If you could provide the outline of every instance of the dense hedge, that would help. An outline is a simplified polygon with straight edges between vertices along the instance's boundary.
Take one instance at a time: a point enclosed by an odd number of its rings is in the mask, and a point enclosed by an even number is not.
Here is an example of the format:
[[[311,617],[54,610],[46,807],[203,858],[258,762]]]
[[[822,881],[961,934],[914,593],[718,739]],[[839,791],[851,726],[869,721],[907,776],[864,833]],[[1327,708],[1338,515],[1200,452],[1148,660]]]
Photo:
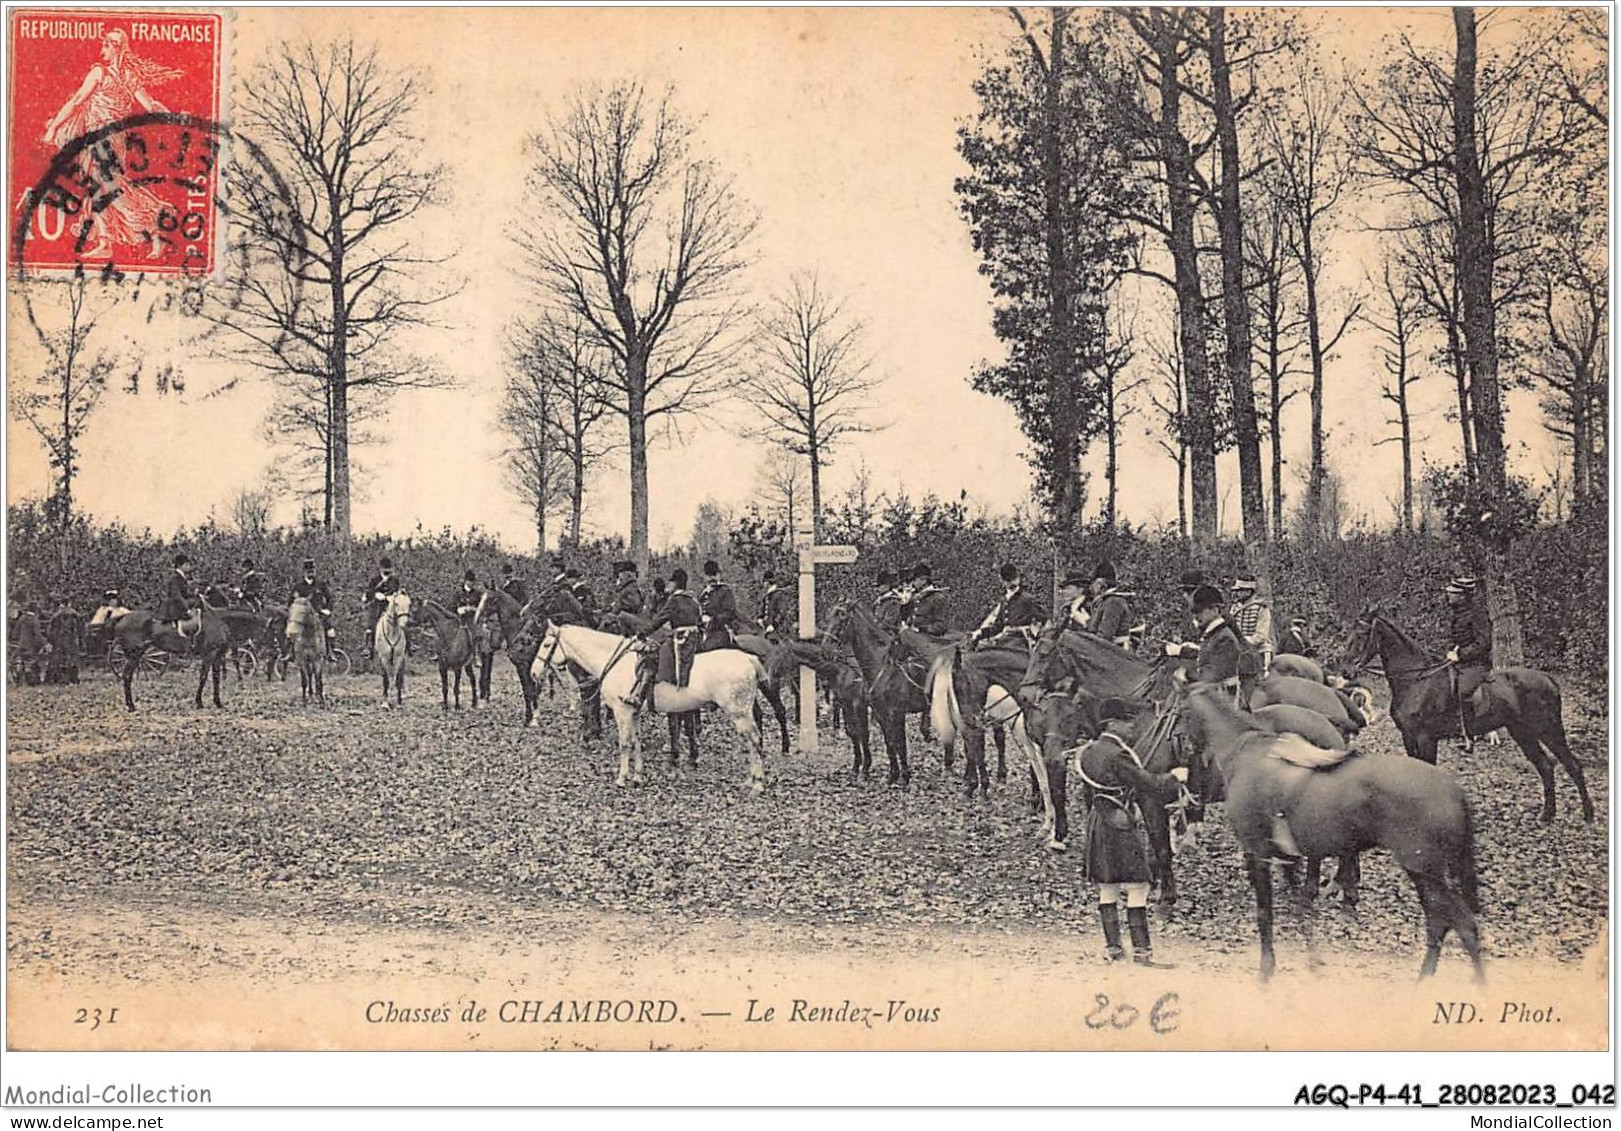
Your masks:
[[[78,523],[68,535],[66,575],[59,568],[61,544],[35,505],[8,508],[12,601],[64,593],[81,609],[93,608],[102,589],[115,584],[141,605],[156,600],[173,550],[182,549],[197,562],[197,578],[232,579],[243,556],[254,556],[278,597],[291,587],[300,560],[314,556],[335,592],[340,627],[358,624],[362,588],[381,553],[394,556],[411,591],[449,595],[466,567],[492,579],[508,561],[529,580],[550,576],[550,563],[505,552],[485,533],[419,532],[406,540],[370,537],[338,542],[319,532],[282,531],[247,537],[209,525],[168,538]],[[1019,564],[1033,593],[1050,593],[1055,565],[1088,570],[1107,557],[1137,596],[1134,609],[1156,634],[1168,634],[1182,622],[1177,579],[1191,565],[1226,584],[1246,561],[1241,543],[1223,544],[1206,557],[1191,561],[1181,540],[1154,531],[1091,529],[1054,541],[1021,521],[974,518],[963,504],[899,498],[871,514],[853,514],[848,507],[828,517],[822,540],[860,546],[858,565],[822,567],[818,575],[818,608],[823,617],[839,600],[871,600],[875,571],[928,560],[952,598],[956,627],[971,628],[1000,594],[997,566],[1008,560]],[[1451,544],[1432,536],[1359,535],[1315,545],[1285,542],[1272,547],[1270,563],[1256,563],[1263,578],[1269,571],[1276,617],[1307,616],[1328,654],[1337,653],[1358,610],[1373,600],[1418,638],[1442,646],[1446,613],[1439,589],[1461,567]],[[1608,625],[1607,529],[1602,519],[1538,527],[1518,543],[1511,559],[1519,592],[1527,663],[1599,682],[1607,671]],[[756,610],[766,568],[793,575],[796,560],[786,531],[751,512],[737,520],[724,543],[707,551],[723,561],[745,614]],[[568,551],[567,557],[602,594],[608,588],[612,562],[626,554],[622,541],[605,539]],[[656,555],[651,568],[660,575],[684,565],[698,585],[704,553]]]

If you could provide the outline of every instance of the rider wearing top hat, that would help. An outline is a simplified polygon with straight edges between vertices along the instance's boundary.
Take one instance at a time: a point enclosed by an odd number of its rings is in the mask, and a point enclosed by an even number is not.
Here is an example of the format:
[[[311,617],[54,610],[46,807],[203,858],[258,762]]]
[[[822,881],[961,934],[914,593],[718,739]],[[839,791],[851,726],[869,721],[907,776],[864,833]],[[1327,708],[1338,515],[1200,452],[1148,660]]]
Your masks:
[[[509,562],[502,565],[502,591],[515,600],[520,608],[528,604],[529,594],[526,582],[515,574],[514,566]]]
[[[878,593],[873,604],[873,617],[879,627],[893,634],[902,622],[906,597],[899,584],[899,579],[893,570],[880,569],[875,580]]]
[[[677,629],[702,627],[703,615],[699,603],[687,590],[688,578],[684,569],[677,568],[671,572],[668,596],[641,637],[651,645],[641,650],[637,671],[637,680],[631,696],[632,703],[639,703],[651,696],[656,678],[674,683],[673,654],[668,657],[669,669],[664,671],[666,660],[663,644]]]
[[[1472,749],[1471,727],[1476,713],[1482,705],[1476,692],[1492,668],[1492,626],[1488,611],[1477,597],[1478,582],[1472,577],[1459,577],[1454,579],[1444,590],[1451,610],[1449,634],[1452,647],[1446,657],[1452,665],[1464,742]]]
[[[171,572],[166,580],[163,598],[156,613],[156,619],[177,626],[188,618],[195,595],[194,588],[189,576],[191,567],[188,557],[183,552],[173,555]]]
[[[614,563],[615,588],[609,613],[604,619],[604,627],[627,634],[634,634],[640,631],[647,615],[646,598],[639,583],[637,567],[633,561],[621,560]]]
[[[1106,560],[1099,563],[1091,580],[1090,631],[1121,647],[1125,647],[1130,643],[1131,612],[1126,593],[1118,586],[1115,567]]]
[[[293,586],[292,597],[308,599],[319,616],[323,629],[325,643],[326,659],[330,661],[333,657],[331,651],[335,635],[331,622],[333,602],[327,584],[316,577],[316,562],[312,559],[304,559],[301,565],[302,576]],[[287,633],[289,641],[294,634],[294,625],[289,621]]]
[[[450,604],[464,624],[471,625],[483,596],[482,587],[477,583],[476,574],[473,569],[466,569],[460,585],[454,593]]]
[[[699,599],[705,630],[701,649],[708,650],[734,646],[733,636],[737,627],[739,616],[733,591],[721,576],[719,563],[712,559],[705,562],[703,568],[707,581]]]
[[[918,562],[911,571],[912,593],[905,616],[911,628],[924,635],[940,639],[945,638],[949,632],[950,611],[946,590],[933,584],[931,565],[926,562]]]
[[[565,586],[580,606],[585,616],[587,625],[597,625],[600,620],[600,610],[595,593],[577,568],[570,567],[565,572]]]
[[[237,599],[245,606],[257,610],[263,605],[265,582],[263,575],[258,572],[252,558],[244,558],[241,563],[241,567],[244,571],[238,579],[235,587]]]
[[[999,574],[1004,586],[1003,595],[995,604],[979,626],[969,637],[972,644],[1012,629],[1041,625],[1045,620],[1042,608],[1023,588],[1020,572],[1016,565],[1009,563],[1000,568]]]
[[[367,617],[367,659],[375,659],[375,627],[389,598],[401,589],[392,558],[383,555],[378,562],[379,572],[369,580],[365,594]],[[409,654],[409,634],[407,634],[407,650]]]
[[[1243,645],[1221,611],[1222,600],[1220,592],[1212,586],[1203,585],[1192,592],[1191,599],[1194,621],[1200,631],[1198,643],[1167,643],[1165,655],[1195,660],[1195,666],[1192,681],[1219,685],[1236,697],[1239,691],[1240,667]]]
[[[795,626],[797,607],[797,596],[787,583],[777,577],[774,571],[768,569],[764,575],[765,588],[761,600],[758,618],[762,631],[767,634],[792,634]]]

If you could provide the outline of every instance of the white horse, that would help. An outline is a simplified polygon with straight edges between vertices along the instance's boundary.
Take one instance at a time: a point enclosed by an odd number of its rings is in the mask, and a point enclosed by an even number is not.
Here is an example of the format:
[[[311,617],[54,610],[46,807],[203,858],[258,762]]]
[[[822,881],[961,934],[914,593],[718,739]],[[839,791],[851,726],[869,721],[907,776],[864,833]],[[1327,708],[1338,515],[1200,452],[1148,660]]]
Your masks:
[[[396,705],[402,705],[406,654],[406,634],[411,618],[411,599],[402,589],[387,598],[374,630],[374,649],[382,670],[383,702],[387,706],[390,686],[394,687]]]
[[[612,710],[619,731],[620,769],[615,783],[619,786],[644,783],[642,741],[638,724],[642,703],[631,699],[636,682],[638,656],[630,638],[577,625],[561,625],[549,620],[531,672],[538,681],[548,669],[566,659],[598,682],[602,702]],[[661,682],[654,684],[653,705],[660,714],[678,714],[713,706],[720,706],[748,747],[750,761],[749,784],[756,793],[763,791],[765,778],[756,694],[769,680],[762,664],[753,656],[735,648],[700,653],[695,657],[687,687]]]

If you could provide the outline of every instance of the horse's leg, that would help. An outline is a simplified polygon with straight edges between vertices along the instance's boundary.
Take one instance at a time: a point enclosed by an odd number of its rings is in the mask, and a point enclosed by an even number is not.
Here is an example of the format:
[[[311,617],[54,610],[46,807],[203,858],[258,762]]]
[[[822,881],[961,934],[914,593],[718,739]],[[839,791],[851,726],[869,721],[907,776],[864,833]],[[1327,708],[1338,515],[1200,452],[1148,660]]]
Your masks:
[[[1003,725],[996,725],[993,730],[993,736],[998,755],[998,761],[997,778],[998,782],[1005,783],[1008,779],[1008,772],[1006,758],[1007,737]]]
[[[449,674],[447,665],[441,662],[440,669],[442,688],[442,711],[447,713],[450,709]]]
[[[200,661],[199,670],[199,677],[194,702],[197,709],[203,708],[203,695],[212,663],[211,658],[205,655]]]
[[[1177,890],[1174,876],[1169,819],[1169,814],[1163,803],[1143,798],[1139,804],[1151,850],[1152,866],[1160,885],[1159,900],[1162,910],[1166,911],[1177,902]],[[1270,901],[1270,871],[1268,871],[1268,897]]]
[[[700,717],[700,712],[695,710],[683,716],[683,724],[688,741],[689,751],[689,766],[695,769],[698,765],[697,724]],[[755,718],[757,733],[759,730],[758,705],[754,706]]]
[[[1313,855],[1307,857],[1305,867],[1305,879],[1300,892],[1300,899],[1303,910],[1309,909],[1310,905],[1314,903],[1321,883],[1321,873],[1322,857]]]
[[[1408,873],[1416,886],[1425,917],[1426,941],[1425,955],[1421,965],[1420,978],[1434,975],[1437,968],[1441,943],[1448,928],[1448,924],[1442,904],[1443,900],[1434,881],[1421,873],[1408,869]]]
[[[135,669],[141,655],[145,650],[145,646],[126,650],[125,661],[121,678],[127,710],[133,712],[135,708],[132,693],[132,682]]]
[[[1512,737],[1536,770],[1542,780],[1543,798],[1539,819],[1544,823],[1550,823],[1554,819],[1556,807],[1553,762],[1543,751],[1534,730],[1520,723],[1515,723],[1508,728]]]
[[[734,728],[746,743],[749,757],[749,788],[757,795],[763,793],[765,782],[762,736],[760,730],[754,723],[750,711],[734,702],[731,706],[722,705],[732,720]],[[749,696],[751,703],[753,696],[751,690]]]
[[[221,683],[224,671],[225,657],[222,652],[214,659],[212,667],[212,683],[213,705],[217,708],[223,709],[223,704],[221,698]]]
[[[790,746],[786,709],[778,689],[770,684],[765,684],[761,689],[769,705],[778,724],[781,738],[781,753],[785,755],[789,752]]]
[[[964,719],[961,733],[966,760],[964,782],[966,799],[972,801],[980,787],[981,778],[988,779],[988,773],[985,767],[985,733],[982,726]]]
[[[1541,742],[1566,770],[1576,785],[1580,798],[1585,822],[1591,823],[1594,819],[1594,807],[1589,793],[1582,766],[1570,749],[1561,719],[1556,711],[1549,725],[1541,729],[1539,737]]]
[[[1273,881],[1270,861],[1245,853],[1245,862],[1257,902],[1257,924],[1261,948],[1260,976],[1263,981],[1270,980],[1275,970],[1275,957],[1273,935]]]
[[[1048,846],[1053,852],[1066,850],[1069,830],[1067,815],[1067,760],[1060,750],[1055,758],[1044,760],[1044,774],[1037,778],[1040,782],[1044,777],[1046,787],[1043,791],[1043,798],[1051,824]]]
[[[1348,911],[1354,912],[1358,906],[1360,891],[1360,854],[1353,852],[1340,854],[1335,881],[1339,888],[1344,907]]]
[[[324,662],[315,668],[313,674],[316,696],[318,707],[324,708]]]
[[[679,766],[679,741],[681,716],[673,713],[666,716],[668,736],[668,757],[670,767],[675,768]]]
[[[897,750],[900,768],[900,782],[903,788],[909,788],[911,776],[908,754],[906,729],[904,725],[904,714],[899,719],[896,727],[897,743]]]
[[[630,784],[630,761],[634,748],[637,764],[641,764],[640,739],[640,730],[636,713],[628,710],[622,714],[616,711],[616,721],[619,732],[620,766],[615,782],[615,787],[624,788]]]

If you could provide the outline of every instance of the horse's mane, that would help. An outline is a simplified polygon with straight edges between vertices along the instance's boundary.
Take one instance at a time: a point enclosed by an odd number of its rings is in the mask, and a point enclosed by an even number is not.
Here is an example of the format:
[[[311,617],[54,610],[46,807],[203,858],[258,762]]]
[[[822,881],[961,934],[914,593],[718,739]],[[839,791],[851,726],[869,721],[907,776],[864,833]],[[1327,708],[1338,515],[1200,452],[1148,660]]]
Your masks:
[[[1370,620],[1370,624],[1383,623],[1396,638],[1405,646],[1427,660],[1434,660],[1435,656],[1425,647],[1412,638],[1389,617],[1379,612],[1374,612]]]

